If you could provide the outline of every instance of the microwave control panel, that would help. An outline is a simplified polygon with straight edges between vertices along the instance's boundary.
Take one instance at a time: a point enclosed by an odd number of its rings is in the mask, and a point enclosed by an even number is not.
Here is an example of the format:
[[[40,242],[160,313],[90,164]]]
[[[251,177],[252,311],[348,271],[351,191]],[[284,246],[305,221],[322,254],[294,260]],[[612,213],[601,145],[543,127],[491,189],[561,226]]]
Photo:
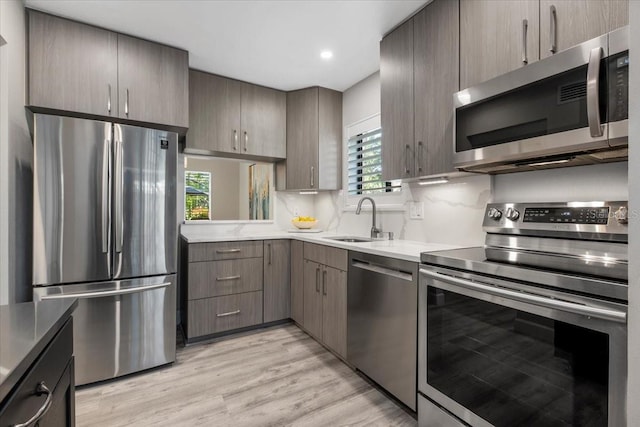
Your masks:
[[[609,97],[609,122],[613,122],[628,119],[629,61],[629,53],[627,51],[616,55],[611,56],[608,60]]]

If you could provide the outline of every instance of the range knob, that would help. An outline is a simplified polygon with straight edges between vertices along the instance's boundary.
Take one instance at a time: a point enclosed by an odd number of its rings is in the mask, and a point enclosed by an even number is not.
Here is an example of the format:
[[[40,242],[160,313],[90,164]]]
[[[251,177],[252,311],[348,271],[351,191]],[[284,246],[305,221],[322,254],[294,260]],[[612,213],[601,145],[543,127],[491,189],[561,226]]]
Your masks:
[[[498,220],[502,217],[502,212],[498,209],[492,207],[492,208],[489,209],[487,215],[488,217],[497,221]]]
[[[508,219],[512,221],[516,221],[519,218],[520,214],[518,210],[510,207],[511,208],[507,208],[505,215]]]
[[[614,215],[616,219],[619,224],[627,224],[628,222],[628,209],[626,206],[622,206],[618,208],[618,209],[614,214]]]

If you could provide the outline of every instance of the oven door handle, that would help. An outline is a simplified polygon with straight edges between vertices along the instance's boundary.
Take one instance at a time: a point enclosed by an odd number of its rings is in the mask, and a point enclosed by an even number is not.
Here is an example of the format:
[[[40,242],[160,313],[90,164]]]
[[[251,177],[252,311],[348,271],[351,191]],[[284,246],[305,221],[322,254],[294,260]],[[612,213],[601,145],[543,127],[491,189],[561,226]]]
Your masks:
[[[572,313],[626,324],[627,320],[627,313],[621,311],[587,306],[570,302],[530,294],[482,284],[468,280],[454,277],[423,269],[421,269],[420,274],[458,287],[488,294],[513,300]]]

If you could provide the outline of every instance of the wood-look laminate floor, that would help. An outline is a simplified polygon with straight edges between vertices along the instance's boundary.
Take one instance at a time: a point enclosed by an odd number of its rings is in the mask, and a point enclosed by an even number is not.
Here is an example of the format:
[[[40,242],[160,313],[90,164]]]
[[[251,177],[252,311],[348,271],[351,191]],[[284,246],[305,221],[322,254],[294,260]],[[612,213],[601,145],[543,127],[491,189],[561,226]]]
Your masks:
[[[286,325],[251,334],[212,343],[178,349],[176,363],[170,366],[99,385],[82,388],[76,391],[76,426],[190,426],[195,425],[220,426],[416,426],[416,422],[412,417],[294,325]]]

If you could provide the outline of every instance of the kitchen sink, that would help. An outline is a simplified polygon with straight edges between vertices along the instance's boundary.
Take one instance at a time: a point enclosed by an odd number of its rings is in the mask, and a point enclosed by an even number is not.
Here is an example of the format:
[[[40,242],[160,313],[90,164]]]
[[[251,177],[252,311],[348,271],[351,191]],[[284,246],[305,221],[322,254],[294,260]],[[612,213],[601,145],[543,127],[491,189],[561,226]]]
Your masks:
[[[344,242],[355,243],[371,242],[374,239],[364,237],[344,236],[340,236],[342,237],[325,237],[326,239]]]

